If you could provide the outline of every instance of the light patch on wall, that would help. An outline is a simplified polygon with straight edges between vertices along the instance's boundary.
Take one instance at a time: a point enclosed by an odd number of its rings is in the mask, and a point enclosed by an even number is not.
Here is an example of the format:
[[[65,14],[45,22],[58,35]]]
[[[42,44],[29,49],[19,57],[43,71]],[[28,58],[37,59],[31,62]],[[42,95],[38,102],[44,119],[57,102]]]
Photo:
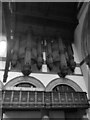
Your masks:
[[[74,54],[74,59],[76,63],[80,63],[80,60],[79,60],[77,52],[74,44],[72,44],[72,46]]]
[[[8,72],[8,75],[7,82],[16,77],[21,76],[22,76],[22,73],[18,72]],[[0,79],[3,83],[3,79],[4,71],[0,71]],[[6,84],[5,82],[4,84]]]
[[[75,70],[75,74],[80,74],[81,76],[82,73],[80,67],[76,67]]]
[[[36,73],[32,73],[29,75],[38,79],[46,86],[48,86],[46,85],[54,79],[58,78],[60,77],[56,74],[44,74]],[[22,76],[22,73],[20,72],[9,72],[8,75],[7,82],[16,77],[21,76]],[[3,83],[3,79],[4,71],[0,71],[0,79]],[[4,84],[6,84],[5,82]]]
[[[86,86],[85,83],[83,76],[79,76],[67,75],[66,78],[70,79],[79,85],[83,91],[89,93],[86,91],[88,91]]]
[[[6,57],[6,52],[7,46],[6,37],[1,35],[0,36],[0,57]]]
[[[55,79],[60,77],[56,74],[39,74],[31,73],[30,77],[31,76],[32,76],[40,80],[44,85],[46,87],[50,81],[51,82],[54,78]]]
[[[5,61],[0,61],[0,70],[4,70],[5,68]]]

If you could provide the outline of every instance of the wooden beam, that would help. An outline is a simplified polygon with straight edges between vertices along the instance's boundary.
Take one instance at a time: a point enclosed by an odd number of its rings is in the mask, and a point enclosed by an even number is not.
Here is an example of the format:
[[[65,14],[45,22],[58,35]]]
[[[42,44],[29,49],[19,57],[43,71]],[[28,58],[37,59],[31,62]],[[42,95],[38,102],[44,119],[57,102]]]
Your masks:
[[[35,13],[31,12],[33,13],[25,11],[21,12],[17,12],[17,10],[15,13],[18,17],[18,15],[21,16],[25,17],[25,16],[38,18],[50,20],[51,20],[55,21],[53,20],[57,21],[61,21],[73,24],[75,24],[74,19],[76,18],[67,17],[63,16],[59,16],[51,15],[45,16],[41,14],[39,16],[38,12],[36,13]]]
[[[55,16],[48,16],[48,17],[41,15],[34,14],[30,14],[25,12],[24,13],[16,12],[15,13],[17,17],[17,21],[20,21],[22,23],[27,23],[25,24],[29,23],[40,24],[44,26],[50,26],[51,27],[52,26],[56,28],[66,28],[71,29],[71,30],[75,28],[75,27],[78,23],[77,19],[66,17],[59,16],[61,17]]]
[[[8,76],[9,64],[10,64],[11,52],[12,43],[11,34],[11,29],[13,29],[13,26],[12,21],[13,23],[12,19],[13,15],[12,14],[12,7],[10,2],[7,2],[3,3],[3,11],[5,23],[5,29],[7,40],[7,51],[6,62],[4,75],[3,80],[3,82],[6,82]]]

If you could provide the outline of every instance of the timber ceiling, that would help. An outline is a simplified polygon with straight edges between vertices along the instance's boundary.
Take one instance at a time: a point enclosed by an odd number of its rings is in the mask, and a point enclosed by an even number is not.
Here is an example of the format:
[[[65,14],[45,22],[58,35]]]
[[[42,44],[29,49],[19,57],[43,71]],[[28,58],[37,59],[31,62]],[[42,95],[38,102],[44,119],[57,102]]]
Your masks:
[[[26,32],[28,28],[32,26],[32,28],[34,32],[35,35],[40,35],[45,37],[48,36],[54,37],[58,35],[59,34],[62,38],[64,41],[69,42],[73,42],[74,38],[74,32],[75,28],[78,23],[77,18],[77,3],[73,2],[72,3],[68,2],[49,2],[30,2],[17,2],[12,4],[12,9],[14,9],[15,19],[14,18],[15,28],[15,33],[20,33],[21,35],[25,33]],[[8,5],[5,3],[3,3],[4,13],[4,15],[8,16],[9,12],[8,11]],[[6,17],[5,20],[5,21],[9,21],[9,17]],[[7,24],[6,27],[8,26]],[[3,31],[5,31],[4,29]],[[8,22],[7,23],[8,25]]]

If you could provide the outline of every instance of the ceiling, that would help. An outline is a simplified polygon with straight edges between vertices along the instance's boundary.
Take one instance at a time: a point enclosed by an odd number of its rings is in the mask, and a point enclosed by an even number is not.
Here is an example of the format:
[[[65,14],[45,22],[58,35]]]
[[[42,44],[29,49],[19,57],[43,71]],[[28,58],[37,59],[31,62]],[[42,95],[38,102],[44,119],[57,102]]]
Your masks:
[[[17,3],[12,3],[11,6],[7,3],[3,3],[4,16],[3,18],[6,24],[2,26],[6,26],[4,27],[3,28],[3,32],[7,31],[8,29],[9,27],[10,29],[9,22],[11,25],[9,16],[10,14],[10,10],[13,11],[14,15],[14,18],[10,19],[13,21],[11,21],[14,26],[13,29],[15,30],[15,34],[19,34],[22,35],[26,32],[29,27],[32,27],[32,29],[34,33],[34,35],[39,35],[43,37],[49,36],[54,37],[58,35],[60,35],[64,41],[69,42],[73,42],[74,38],[74,32],[75,28],[78,23],[77,16],[77,3],[75,2],[15,2]]]

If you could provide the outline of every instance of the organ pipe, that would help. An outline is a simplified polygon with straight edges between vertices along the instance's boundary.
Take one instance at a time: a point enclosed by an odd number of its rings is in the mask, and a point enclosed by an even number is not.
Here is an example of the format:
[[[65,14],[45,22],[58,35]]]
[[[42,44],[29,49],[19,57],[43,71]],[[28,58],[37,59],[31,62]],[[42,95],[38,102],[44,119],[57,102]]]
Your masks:
[[[50,70],[52,70],[53,66],[53,61],[52,52],[52,48],[51,41],[48,40],[47,43],[47,64]]]
[[[68,70],[66,57],[65,54],[65,45],[63,43],[61,38],[59,38],[58,41],[59,45],[59,49],[60,61],[60,68],[62,76],[65,77],[65,75],[66,75],[68,71],[66,70]]]
[[[14,46],[13,53],[12,62],[11,63],[14,68],[17,64],[18,57],[19,45],[19,37],[18,37],[14,40],[16,40],[16,44]]]
[[[73,54],[74,56],[73,50],[71,45],[69,44],[67,48],[68,48],[68,52],[67,50],[68,54],[69,60],[68,59],[69,66],[72,72],[74,72],[74,71],[76,64],[74,61],[74,57]]]
[[[38,69],[41,69],[43,61],[42,54],[42,48],[41,41],[41,37],[39,37],[37,45],[37,65]]]
[[[26,43],[25,54],[25,62],[24,60],[25,64],[26,65],[28,65],[26,64],[31,65],[31,44],[32,40],[31,33],[31,30],[29,34],[28,32]]]
[[[25,51],[24,64],[23,66],[22,64],[22,73],[26,76],[28,76],[31,72],[31,47],[33,38],[32,35],[32,29],[30,29],[27,34],[26,46]]]
[[[60,60],[60,65],[62,69],[64,67],[67,66],[67,63],[65,55],[65,47],[63,43],[61,38],[59,38],[59,48]]]

